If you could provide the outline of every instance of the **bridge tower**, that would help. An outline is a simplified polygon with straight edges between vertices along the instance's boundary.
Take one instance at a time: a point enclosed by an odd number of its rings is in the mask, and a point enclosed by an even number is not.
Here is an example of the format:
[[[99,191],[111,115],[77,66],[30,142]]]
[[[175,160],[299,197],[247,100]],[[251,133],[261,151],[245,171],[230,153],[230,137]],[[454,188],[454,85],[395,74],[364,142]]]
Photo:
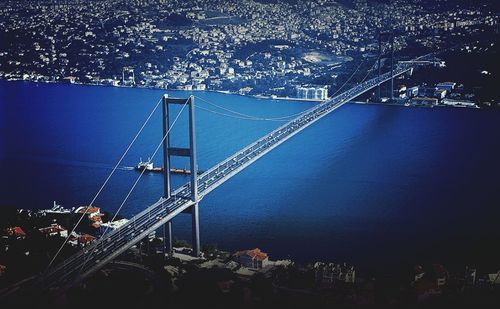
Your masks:
[[[393,76],[394,70],[394,31],[388,32],[379,32],[378,37],[378,49],[379,53],[378,64],[378,77],[382,76],[381,75],[381,69],[382,47],[382,42],[387,41],[390,45],[390,55],[391,77]],[[393,101],[394,97],[394,78],[391,78],[390,83],[390,100]],[[379,84],[377,88],[376,97],[379,102],[381,98],[381,85]]]
[[[162,99],[163,113],[163,136],[166,136],[163,143],[163,162],[164,184],[164,198],[171,198],[171,178],[170,167],[171,169],[170,158],[173,156],[190,157],[190,178],[191,200],[194,204],[190,208],[192,219],[192,236],[193,256],[200,256],[199,218],[199,214],[198,203],[199,202],[197,178],[198,170],[197,166],[196,149],[195,122],[195,104],[193,95],[186,99],[170,98],[165,94]],[[189,108],[189,148],[183,148],[171,147],[170,143],[169,120],[169,104],[177,104],[182,105],[187,104]],[[173,250],[172,235],[172,222],[170,221],[164,225],[164,231],[168,236],[168,240],[167,249],[170,254]]]

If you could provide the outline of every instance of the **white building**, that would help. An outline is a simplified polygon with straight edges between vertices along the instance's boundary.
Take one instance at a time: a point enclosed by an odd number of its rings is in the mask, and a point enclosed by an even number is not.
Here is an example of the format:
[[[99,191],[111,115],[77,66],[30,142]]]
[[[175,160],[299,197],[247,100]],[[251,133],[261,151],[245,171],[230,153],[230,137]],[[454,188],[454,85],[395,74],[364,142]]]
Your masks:
[[[297,98],[304,99],[315,100],[319,100],[323,101],[327,99],[328,99],[328,87],[326,86],[299,86],[296,88],[297,94]]]
[[[109,229],[111,231],[121,227],[122,226],[126,224],[129,220],[124,218],[124,219],[117,220],[110,222],[103,223],[100,225],[101,231],[102,233],[105,229]]]

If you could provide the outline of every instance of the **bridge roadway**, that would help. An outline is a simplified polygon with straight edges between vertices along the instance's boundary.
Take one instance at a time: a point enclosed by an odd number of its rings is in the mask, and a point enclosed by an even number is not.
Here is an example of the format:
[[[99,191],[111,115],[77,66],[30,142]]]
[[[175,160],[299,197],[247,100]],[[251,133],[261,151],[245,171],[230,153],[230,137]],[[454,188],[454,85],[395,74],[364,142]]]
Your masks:
[[[52,287],[68,287],[96,271],[144,238],[183,211],[194,204],[190,199],[191,194],[190,185],[189,182],[173,192],[169,199],[162,198],[136,215],[125,225],[107,234],[78,253],[61,262],[38,278],[36,282],[38,286],[46,289]],[[198,186],[200,199],[271,150],[321,118],[363,93],[390,79],[390,71],[380,76],[359,84],[351,89],[305,111],[296,118],[290,121],[231,156],[202,174],[198,178]],[[394,72],[394,78],[410,70],[411,66],[398,66]]]

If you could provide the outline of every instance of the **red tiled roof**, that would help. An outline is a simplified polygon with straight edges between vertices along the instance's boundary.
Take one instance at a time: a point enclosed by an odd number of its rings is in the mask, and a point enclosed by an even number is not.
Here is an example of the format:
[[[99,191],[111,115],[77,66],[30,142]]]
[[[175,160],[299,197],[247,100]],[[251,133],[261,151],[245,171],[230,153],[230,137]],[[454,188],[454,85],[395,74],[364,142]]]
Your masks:
[[[6,234],[9,236],[24,237],[26,237],[26,233],[23,231],[21,227],[17,226],[15,227],[10,227],[5,230]]]
[[[232,255],[238,257],[243,255],[247,255],[253,259],[255,259],[261,261],[262,261],[269,257],[268,256],[267,253],[263,252],[258,248],[254,248],[256,249],[248,250],[238,251]]]
[[[82,206],[84,207],[80,207],[82,208],[78,210],[78,213],[85,213],[90,214],[100,212],[100,208],[96,207],[90,207],[87,209],[86,210],[86,206]]]

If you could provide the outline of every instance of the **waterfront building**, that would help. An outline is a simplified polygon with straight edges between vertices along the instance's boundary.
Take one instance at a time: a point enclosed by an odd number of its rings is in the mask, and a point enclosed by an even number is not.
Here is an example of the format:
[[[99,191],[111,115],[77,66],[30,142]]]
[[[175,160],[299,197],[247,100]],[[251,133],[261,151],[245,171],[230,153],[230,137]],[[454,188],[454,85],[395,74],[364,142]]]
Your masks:
[[[297,98],[303,99],[316,100],[326,100],[328,97],[328,87],[326,86],[297,86],[296,89],[297,94]]]
[[[239,263],[244,267],[256,269],[260,269],[268,265],[269,261],[267,253],[263,252],[258,248],[254,248],[256,249],[239,251],[233,254],[233,260]]]
[[[80,206],[82,207],[78,207],[75,211],[75,213],[83,214],[84,213],[89,214],[89,216],[97,215],[100,214],[100,208],[96,207],[88,207],[88,209],[86,209],[86,206]]]
[[[91,223],[90,225],[95,228],[99,228],[100,224],[102,224],[102,218],[104,214],[100,212],[100,208],[98,207],[94,207],[80,206],[82,207],[78,207],[75,211],[75,213],[82,214],[86,214]]]

